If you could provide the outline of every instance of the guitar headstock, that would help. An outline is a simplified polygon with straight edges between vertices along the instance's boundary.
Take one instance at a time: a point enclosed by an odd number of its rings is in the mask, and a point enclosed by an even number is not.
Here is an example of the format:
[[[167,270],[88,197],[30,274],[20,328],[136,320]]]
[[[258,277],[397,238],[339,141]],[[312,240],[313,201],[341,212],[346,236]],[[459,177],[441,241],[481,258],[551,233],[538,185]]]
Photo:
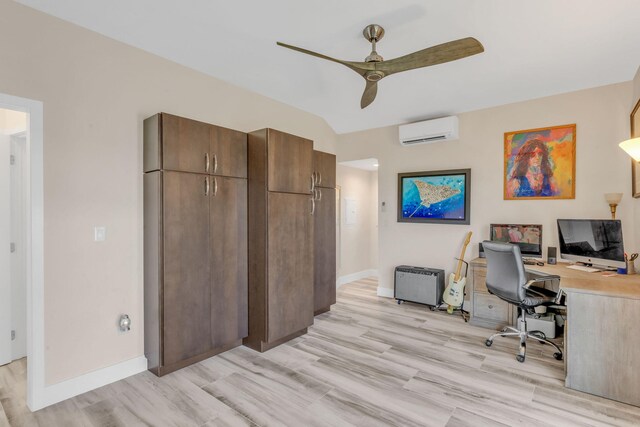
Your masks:
[[[465,243],[464,241],[464,246],[467,246],[470,242],[472,234],[472,233],[473,232],[469,231],[466,236]]]

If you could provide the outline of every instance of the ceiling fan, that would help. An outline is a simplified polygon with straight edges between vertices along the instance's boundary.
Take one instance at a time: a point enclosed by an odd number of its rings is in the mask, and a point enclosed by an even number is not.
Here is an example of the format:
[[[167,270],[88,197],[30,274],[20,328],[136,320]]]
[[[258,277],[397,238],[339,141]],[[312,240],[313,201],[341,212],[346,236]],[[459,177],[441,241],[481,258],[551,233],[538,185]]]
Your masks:
[[[363,62],[344,61],[337,59],[305,49],[279,42],[276,43],[280,46],[341,64],[346,66],[361,75],[366,81],[365,89],[361,99],[361,108],[363,109],[372,103],[377,93],[377,82],[383,78],[392,74],[410,70],[453,61],[477,54],[482,53],[484,49],[483,45],[474,38],[470,37],[452,41],[420,50],[410,54],[386,61],[376,51],[376,43],[382,39],[385,33],[384,29],[380,25],[370,24],[363,31],[363,35],[372,45],[372,51]]]

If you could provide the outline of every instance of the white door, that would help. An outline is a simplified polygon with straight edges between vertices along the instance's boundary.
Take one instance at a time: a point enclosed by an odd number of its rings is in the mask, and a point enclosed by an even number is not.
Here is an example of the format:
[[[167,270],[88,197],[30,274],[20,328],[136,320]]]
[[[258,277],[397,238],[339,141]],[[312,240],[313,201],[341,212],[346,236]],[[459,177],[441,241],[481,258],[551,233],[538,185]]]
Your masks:
[[[26,132],[22,132],[16,135],[12,135],[10,139],[10,203],[11,207],[10,218],[10,272],[11,294],[11,317],[12,361],[26,357],[26,193],[25,165],[26,155]]]
[[[11,329],[11,300],[10,267],[10,137],[0,128],[0,365],[11,362],[12,358]]]

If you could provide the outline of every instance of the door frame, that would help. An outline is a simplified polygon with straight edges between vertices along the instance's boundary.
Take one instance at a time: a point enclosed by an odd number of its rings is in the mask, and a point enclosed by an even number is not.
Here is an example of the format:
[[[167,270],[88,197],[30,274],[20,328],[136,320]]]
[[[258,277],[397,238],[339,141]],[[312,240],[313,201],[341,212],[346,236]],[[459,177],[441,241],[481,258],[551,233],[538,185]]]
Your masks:
[[[27,113],[26,170],[26,187],[27,195],[25,215],[26,233],[27,336],[27,405],[33,411],[43,407],[45,386],[44,333],[44,245],[43,196],[43,102],[0,93],[0,108],[23,112]]]

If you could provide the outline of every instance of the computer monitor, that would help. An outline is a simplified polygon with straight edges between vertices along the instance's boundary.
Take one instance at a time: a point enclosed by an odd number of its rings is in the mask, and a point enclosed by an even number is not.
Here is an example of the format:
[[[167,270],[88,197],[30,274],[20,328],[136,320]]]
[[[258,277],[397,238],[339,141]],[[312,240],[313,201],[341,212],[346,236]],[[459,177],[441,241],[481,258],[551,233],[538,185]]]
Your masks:
[[[518,245],[523,256],[542,257],[542,225],[536,224],[490,224],[490,240],[511,243]]]
[[[565,219],[557,219],[559,238],[560,258],[575,261],[585,264],[611,268],[625,268],[622,228],[620,220]]]

